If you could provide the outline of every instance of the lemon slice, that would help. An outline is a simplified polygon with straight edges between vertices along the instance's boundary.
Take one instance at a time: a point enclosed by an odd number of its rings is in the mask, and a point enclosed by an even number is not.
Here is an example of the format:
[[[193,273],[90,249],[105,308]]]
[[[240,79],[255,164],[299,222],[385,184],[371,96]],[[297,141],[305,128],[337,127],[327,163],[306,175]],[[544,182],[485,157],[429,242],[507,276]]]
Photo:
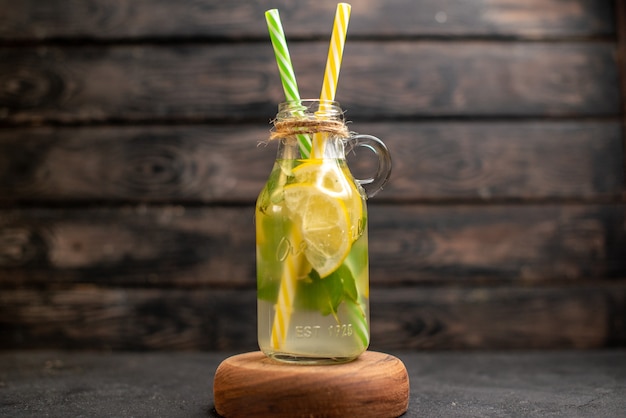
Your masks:
[[[321,278],[328,276],[340,266],[349,253],[352,241],[349,233],[350,227],[348,213],[343,200],[332,196],[316,186],[311,184],[297,183],[284,187],[284,197],[285,205],[292,219],[299,227],[305,244],[304,254],[311,265],[317,272]]]
[[[356,240],[362,232],[363,205],[361,195],[355,184],[347,179],[351,176],[346,166],[345,170],[338,164],[336,160],[317,160],[313,159],[306,162],[298,166],[292,171],[297,183],[309,184],[319,188],[322,192],[327,193],[343,201],[347,209],[350,228],[349,229],[352,240]]]

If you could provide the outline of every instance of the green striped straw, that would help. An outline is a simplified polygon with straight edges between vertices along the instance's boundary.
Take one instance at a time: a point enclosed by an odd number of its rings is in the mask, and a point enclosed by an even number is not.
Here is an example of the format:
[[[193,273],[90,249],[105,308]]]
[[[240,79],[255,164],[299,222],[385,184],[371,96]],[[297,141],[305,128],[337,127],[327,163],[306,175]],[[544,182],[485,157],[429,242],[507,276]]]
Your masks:
[[[291,101],[300,102],[300,97],[293,68],[288,50],[284,33],[281,23],[279,13],[277,9],[272,9],[265,12],[265,14],[270,36],[274,51],[286,100]],[[309,158],[311,150],[311,142],[309,137],[305,135],[297,135],[300,151],[303,158]]]

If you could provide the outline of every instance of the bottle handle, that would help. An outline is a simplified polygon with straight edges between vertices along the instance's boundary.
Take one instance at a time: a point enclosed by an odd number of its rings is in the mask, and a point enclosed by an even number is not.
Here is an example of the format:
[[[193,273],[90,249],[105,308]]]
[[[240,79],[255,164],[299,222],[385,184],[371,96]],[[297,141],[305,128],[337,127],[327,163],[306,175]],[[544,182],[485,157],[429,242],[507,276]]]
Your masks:
[[[378,138],[374,136],[361,134],[353,134],[346,140],[346,154],[352,151],[357,147],[363,147],[373,152],[376,156],[378,160],[378,164],[375,176],[367,178],[354,180],[365,190],[367,197],[372,197],[380,191],[387,182],[390,176],[392,167],[390,154],[385,144]]]

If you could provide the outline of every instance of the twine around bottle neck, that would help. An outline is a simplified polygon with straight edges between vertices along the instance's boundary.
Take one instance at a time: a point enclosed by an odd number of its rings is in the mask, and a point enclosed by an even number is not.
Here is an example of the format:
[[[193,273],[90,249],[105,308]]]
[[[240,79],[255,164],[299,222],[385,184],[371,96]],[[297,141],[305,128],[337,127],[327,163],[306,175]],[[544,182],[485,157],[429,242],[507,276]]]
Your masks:
[[[351,135],[343,121],[328,119],[308,119],[295,118],[284,120],[275,120],[274,127],[270,135],[270,140],[281,139],[294,139],[299,135],[313,135],[317,133],[327,134],[331,137],[340,138],[347,138]]]

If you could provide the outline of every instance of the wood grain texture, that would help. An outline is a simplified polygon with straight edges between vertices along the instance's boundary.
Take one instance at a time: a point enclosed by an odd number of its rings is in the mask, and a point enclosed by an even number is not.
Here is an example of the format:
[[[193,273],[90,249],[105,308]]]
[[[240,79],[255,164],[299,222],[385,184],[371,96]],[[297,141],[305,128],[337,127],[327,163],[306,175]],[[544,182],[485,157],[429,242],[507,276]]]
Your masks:
[[[617,23],[617,37],[616,56],[619,69],[620,79],[620,89],[622,97],[626,97],[626,4],[619,0],[615,5],[615,19]],[[622,120],[626,127],[626,101],[622,99]],[[626,158],[626,149],[624,152],[624,158]]]
[[[78,201],[169,202],[242,202],[253,204],[269,175],[276,153],[276,147],[258,145],[268,139],[270,127],[268,123],[252,125],[205,125],[197,126],[97,127],[10,129],[0,131],[0,201],[38,200],[64,202]]]
[[[255,145],[265,139],[283,94],[263,15],[268,8],[280,8],[302,97],[318,97],[335,5],[317,1],[218,2],[211,0],[66,0],[0,2],[0,348],[157,349],[256,350],[254,200],[270,171],[275,149]],[[387,1],[355,0],[337,95],[353,130],[378,136],[388,144],[395,163],[390,185],[369,204],[373,349],[591,348],[626,345],[626,237],[624,117],[625,8],[620,0],[565,0]]]
[[[371,291],[371,323],[372,341],[370,349],[379,351],[425,349],[547,349],[565,348],[590,349],[624,344],[624,328],[613,328],[623,319],[624,309],[620,303],[626,296],[626,284],[618,282],[588,282],[583,284],[553,287],[512,286],[504,287],[479,286],[453,287],[376,288]],[[256,294],[254,290],[105,288],[80,286],[66,289],[54,289],[44,292],[34,289],[3,290],[0,294],[0,349],[52,348],[105,350],[174,350],[185,349],[246,351],[257,350],[256,333]]]
[[[352,362],[330,366],[291,367],[271,360],[259,351],[232,356],[221,362],[215,373],[213,388],[216,411],[222,416],[231,418],[264,417],[289,418],[309,418],[313,417],[340,418],[355,416],[366,418],[397,418],[407,411],[409,400],[409,380],[407,371],[402,361],[391,355],[368,350]]]
[[[253,208],[187,208],[180,206],[170,206],[162,208],[149,208],[144,206],[115,209],[40,210],[4,212],[0,217],[1,233],[0,258],[3,269],[1,283],[50,284],[72,281],[128,286],[145,285],[218,286],[235,287],[255,285],[254,221]]]
[[[0,212],[0,286],[7,287],[80,283],[119,286],[136,286],[254,288],[255,279],[253,207],[228,207],[200,208],[175,206],[158,208],[147,207],[112,209],[39,209],[5,210]],[[416,283],[473,283],[480,282],[505,283],[543,283],[581,280],[587,278],[614,278],[626,276],[626,212],[621,205],[502,205],[474,206],[370,205],[369,213],[371,281],[375,287]]]
[[[116,121],[205,121],[251,119],[262,121],[271,119],[283,97],[271,48],[245,43],[234,44],[161,46],[75,47],[0,48],[0,122],[13,123]],[[337,98],[349,112],[349,117],[355,121],[438,116],[463,117],[616,116],[621,111],[614,46],[609,43],[421,42],[396,41],[383,48],[376,42],[352,42],[346,46],[341,82]],[[327,51],[326,43],[298,43],[291,50],[302,97],[317,97]]]
[[[575,122],[523,122],[508,121],[504,122],[442,122],[367,124],[352,124],[351,128],[380,136],[389,147],[393,160],[393,172],[389,184],[378,197],[400,202],[411,200],[440,202],[457,199],[469,199],[489,202],[494,199],[513,199],[517,200],[578,198],[591,199],[612,196],[618,198],[624,193],[624,164],[621,154],[623,149],[621,126],[617,123]],[[359,167],[354,162],[355,172]]]
[[[542,282],[550,278],[572,281],[586,277],[623,277],[626,270],[626,230],[624,222],[626,211],[622,205],[597,206],[593,205],[534,205],[444,206],[416,206],[404,205],[397,207],[373,207],[370,213],[370,248],[373,279],[387,284],[425,282],[440,283],[443,277],[465,283],[468,279],[520,283]]]
[[[510,286],[497,288],[477,286],[470,288],[425,288],[374,290],[372,296],[372,328],[377,332],[372,337],[372,347],[383,346],[385,350],[404,349],[482,349],[489,347],[496,349],[546,349],[552,347],[563,347],[583,349],[624,344],[623,329],[612,326],[625,312],[618,304],[626,292],[626,287],[623,282],[609,283],[578,286],[543,287],[539,288]],[[380,296],[380,305],[375,305],[377,291]]]
[[[80,286],[74,289],[46,291],[26,290],[0,291],[0,344],[17,348],[53,346],[57,348],[132,350],[160,349],[179,350],[199,349],[204,350],[224,350],[237,347],[256,348],[256,294],[251,291],[244,293],[232,290],[199,290],[125,289],[121,288],[101,289],[91,286]]]
[[[273,144],[256,146],[269,135],[270,124],[228,125],[115,127],[23,128],[0,130],[0,204],[9,205],[15,202],[105,202],[253,203],[267,178],[275,157],[276,148]],[[456,122],[353,123],[349,129],[382,137],[390,150],[393,161],[393,173],[389,183],[373,202],[387,201],[404,202],[479,199],[483,201],[506,199],[521,201],[532,199],[619,199],[624,189],[621,125],[617,122]],[[365,178],[372,172],[365,154],[351,159],[355,175]]]
[[[0,37],[12,40],[41,40],[61,38],[78,38],[103,40],[125,38],[192,37],[238,38],[267,36],[262,13],[267,9],[279,8],[289,37],[327,37],[334,14],[334,4],[308,0],[295,3],[285,0],[247,2],[224,2],[205,0],[170,1],[164,0],[128,0],[111,2],[105,0],[71,1],[53,0],[46,1],[24,0],[17,3],[8,0],[0,0]],[[551,37],[609,36],[614,34],[615,26],[612,16],[612,0],[534,0],[522,2],[513,2],[506,0],[482,0],[470,2],[412,1],[374,2],[367,0],[352,0],[353,18],[350,24],[350,36],[514,36],[532,38]]]

